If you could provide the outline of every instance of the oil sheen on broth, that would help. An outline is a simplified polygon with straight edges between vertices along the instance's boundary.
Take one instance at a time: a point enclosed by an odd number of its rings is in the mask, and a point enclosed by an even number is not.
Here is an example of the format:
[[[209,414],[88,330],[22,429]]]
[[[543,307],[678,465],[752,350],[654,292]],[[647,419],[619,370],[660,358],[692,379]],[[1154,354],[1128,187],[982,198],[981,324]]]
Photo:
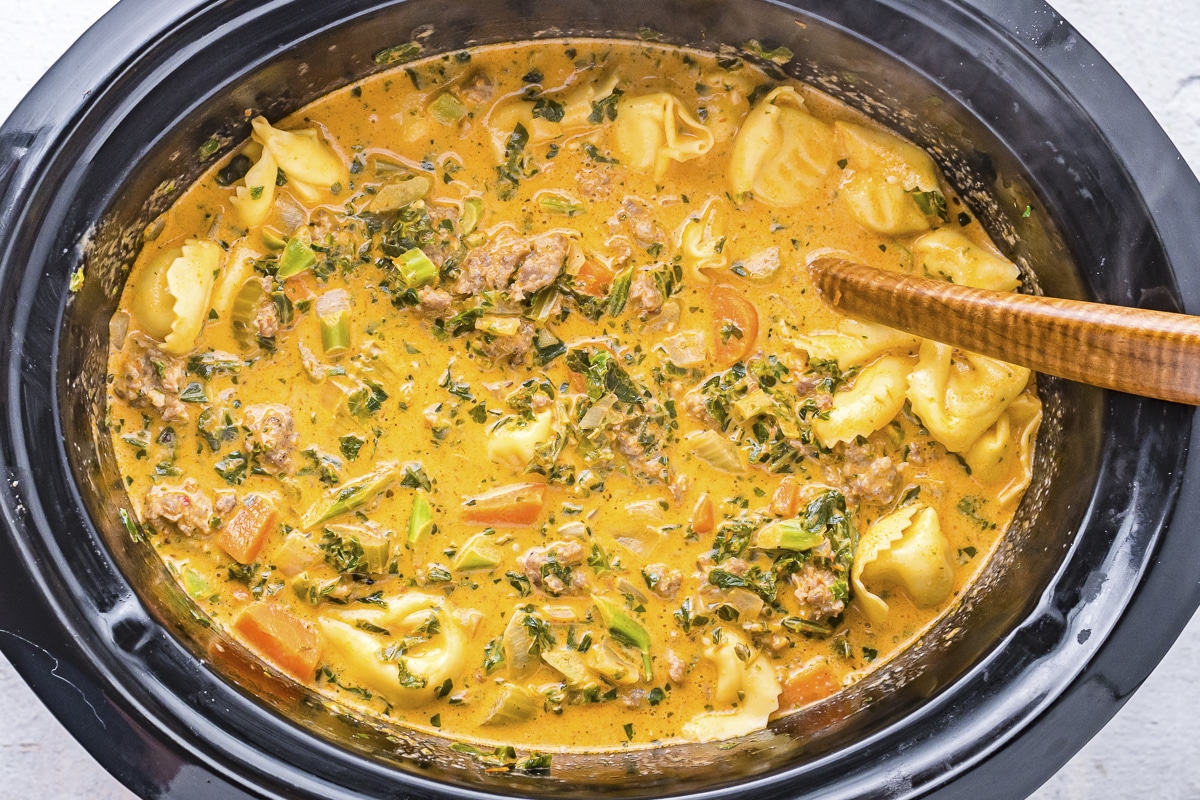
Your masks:
[[[817,299],[803,267],[811,253],[831,247],[862,263],[998,290],[1016,290],[1020,278],[941,179],[928,154],[806,86],[776,80],[747,60],[641,44],[588,40],[489,47],[418,61],[332,94],[284,121],[253,120],[253,139],[212,169],[169,210],[131,273],[114,322],[108,422],[137,523],[204,616],[280,671],[347,707],[483,745],[595,749],[740,736],[857,680],[905,647],[964,590],[1005,530],[1028,483],[1041,407],[1028,371],[834,313]]]

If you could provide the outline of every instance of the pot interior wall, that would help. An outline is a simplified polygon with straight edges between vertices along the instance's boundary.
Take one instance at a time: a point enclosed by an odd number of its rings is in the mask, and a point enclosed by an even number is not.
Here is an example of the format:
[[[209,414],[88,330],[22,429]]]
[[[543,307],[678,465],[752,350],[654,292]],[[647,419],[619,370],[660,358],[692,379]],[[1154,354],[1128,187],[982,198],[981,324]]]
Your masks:
[[[70,179],[73,224],[57,234],[66,248],[85,238],[86,283],[66,309],[58,354],[58,396],[72,470],[85,506],[109,553],[86,554],[75,579],[128,663],[136,662],[159,688],[233,738],[252,736],[259,750],[365,792],[386,792],[395,770],[506,793],[532,791],[580,796],[580,781],[594,794],[645,796],[729,785],[790,766],[805,765],[814,786],[874,754],[866,743],[930,710],[931,700],[997,650],[1028,655],[1051,645],[1058,627],[1021,628],[1072,551],[1101,560],[1117,534],[1112,526],[1076,542],[1098,486],[1111,471],[1118,484],[1132,472],[1162,499],[1171,463],[1114,465],[1105,453],[1127,447],[1131,459],[1157,442],[1167,453],[1175,411],[1136,400],[1105,412],[1103,393],[1043,377],[1038,384],[1047,406],[1037,476],[1008,539],[969,594],[912,649],[847,692],[786,719],[728,749],[710,745],[557,757],[551,776],[495,776],[434,738],[377,726],[330,710],[321,699],[271,675],[234,643],[196,621],[191,603],[175,585],[148,544],[130,540],[118,508],[127,507],[108,434],[102,427],[109,316],[147,227],[207,164],[195,154],[214,135],[225,154],[248,135],[247,110],[275,119],[335,88],[380,70],[372,54],[414,39],[430,54],[474,44],[563,35],[638,37],[653,29],[668,43],[712,49],[753,40],[789,46],[798,57],[783,69],[874,115],[929,149],[969,205],[1030,279],[1058,295],[1137,303],[1149,296],[1168,306],[1175,295],[1168,265],[1154,247],[1148,222],[1133,231],[1120,229],[1121,209],[1101,196],[1084,204],[1057,164],[1019,134],[1007,108],[1025,103],[1028,125],[1054,135],[1053,87],[1037,87],[974,55],[949,29],[969,21],[953,19],[940,31],[880,3],[810,2],[806,11],[772,3],[668,0],[654,5],[539,0],[376,3],[342,0],[297,13],[294,3],[224,3],[166,33],[133,68],[113,82],[81,124],[78,170]],[[153,619],[131,612],[115,619],[110,611],[128,597],[116,565]],[[1099,252],[1108,253],[1115,277],[1078,271]],[[1107,506],[1123,509],[1134,501],[1108,486]],[[221,696],[220,712],[196,699],[207,691]],[[1076,183],[1116,180],[1101,169]],[[296,755],[299,740],[325,760]],[[951,80],[939,71],[941,64],[960,64]],[[1145,244],[1140,268],[1132,267],[1138,241]],[[1085,592],[1083,573],[1067,594]],[[295,726],[262,711],[264,706],[296,722]],[[1116,221],[1097,231],[1097,216]]]

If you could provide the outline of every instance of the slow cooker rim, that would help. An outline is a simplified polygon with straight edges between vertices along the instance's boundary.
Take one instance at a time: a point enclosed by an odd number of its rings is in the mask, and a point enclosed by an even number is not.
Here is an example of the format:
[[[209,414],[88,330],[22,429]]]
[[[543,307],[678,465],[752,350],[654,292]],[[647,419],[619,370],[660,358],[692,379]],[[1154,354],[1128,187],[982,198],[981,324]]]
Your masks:
[[[53,82],[48,78],[41,83],[38,87],[22,105],[22,108],[17,111],[21,112],[27,104],[37,105],[34,102],[39,95],[44,94],[48,95],[50,92],[54,91]],[[44,139],[41,141],[52,143],[56,137],[54,134],[54,129],[51,125],[42,130],[40,135],[45,135],[49,137],[48,139]],[[20,179],[16,179],[10,188],[9,199],[19,194],[19,189],[24,185]],[[1087,670],[1091,670],[1099,674],[1099,670],[1095,669],[1097,663],[1100,659],[1100,655],[1103,650],[1101,647],[1101,650],[1097,652],[1092,664],[1087,667]],[[978,4],[981,8],[986,7],[993,7],[993,11],[997,8],[1003,8],[1004,4],[1001,2],[989,2],[987,3],[980,3]],[[1143,583],[1147,582],[1156,565],[1152,565],[1147,570],[1143,578]],[[53,609],[52,613],[59,616],[61,618],[64,614],[64,610],[61,606]],[[1037,6],[1046,11],[1050,10],[1039,2],[1034,4],[1033,2],[1025,4],[1029,6]],[[1195,468],[1189,468],[1188,475],[1191,478],[1193,483],[1195,482]],[[126,6],[129,0],[123,3],[109,16],[112,17],[117,14],[117,12],[122,10],[122,7]],[[173,10],[186,12],[191,10],[186,8],[181,9],[179,5],[175,5]],[[1162,653],[1160,652],[1157,657],[1153,657],[1150,666],[1157,662],[1158,658],[1161,658]],[[167,11],[167,4],[158,4],[160,11]],[[64,625],[64,629],[69,637],[71,632],[69,626]],[[782,774],[778,776],[774,775],[770,776],[770,779],[781,778],[786,777]],[[69,123],[62,125],[61,130],[65,130],[69,127]],[[26,674],[26,670],[22,670],[23,675],[25,676],[27,680],[30,680],[29,676]],[[195,3],[193,6],[197,8],[205,4],[203,3]],[[1157,130],[1157,126],[1151,122],[1150,128]],[[1109,640],[1111,643],[1113,635],[1114,637],[1117,631],[1114,629],[1113,633]],[[1181,622],[1177,628],[1175,628],[1175,632],[1182,628],[1182,623]],[[1071,690],[1068,689],[1068,692],[1063,694],[1061,699],[1066,697]],[[99,36],[92,38],[92,41],[100,41]],[[7,514],[11,513],[9,508],[5,507],[5,513]],[[182,14],[178,17],[172,17],[177,21],[182,18]],[[150,6],[155,5],[152,3],[143,3],[143,5]],[[96,28],[88,35],[91,36],[96,33]],[[27,183],[30,176],[26,173],[25,178]],[[99,80],[96,85],[99,86],[104,80]],[[61,717],[63,715],[56,710],[56,714]],[[1181,518],[1177,510],[1176,518]],[[14,115],[14,119],[18,118],[19,113]],[[0,130],[0,136],[6,131]],[[1164,541],[1169,537],[1164,536],[1162,537]],[[4,646],[7,653],[8,651],[8,646]],[[14,462],[6,458],[10,464]],[[906,5],[903,3],[899,3],[896,5]],[[1097,62],[1102,63],[1098,58],[1097,56]],[[1184,296],[1187,297],[1188,295],[1185,291]],[[1191,607],[1194,608],[1195,604],[1192,603]],[[48,151],[49,147],[48,147],[43,152]],[[28,162],[22,165],[24,168]],[[1161,172],[1157,177],[1161,178]],[[1146,112],[1146,116],[1149,117],[1148,112]],[[1125,87],[1126,93],[1129,90]],[[88,41],[87,37],[85,37],[85,41]],[[122,59],[119,63],[124,63]],[[1121,623],[1117,623],[1119,628]],[[15,657],[13,661],[18,661]],[[11,528],[11,519],[10,521],[10,530]],[[1160,137],[1161,135],[1161,131],[1159,131]],[[14,409],[10,408],[10,412]],[[43,598],[39,598],[40,602]],[[1186,618],[1182,621],[1186,622]],[[1161,222],[1161,219],[1156,221]],[[1109,644],[1106,641],[1106,646]],[[5,128],[9,127],[7,124]],[[1167,527],[1169,530],[1169,523]],[[106,21],[109,19],[107,16]],[[1129,604],[1132,605],[1133,601]],[[1163,649],[1165,653],[1165,648],[1163,648]],[[10,657],[14,657],[11,654]],[[1194,178],[1192,182],[1194,183]],[[1147,667],[1148,672],[1149,667]]]

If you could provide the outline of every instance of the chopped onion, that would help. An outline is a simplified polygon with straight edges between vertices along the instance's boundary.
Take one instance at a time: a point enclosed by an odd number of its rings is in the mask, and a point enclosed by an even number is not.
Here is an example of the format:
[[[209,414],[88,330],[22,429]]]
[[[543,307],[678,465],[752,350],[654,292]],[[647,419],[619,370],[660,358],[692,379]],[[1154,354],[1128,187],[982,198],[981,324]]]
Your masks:
[[[521,621],[527,615],[522,612],[515,612],[510,619],[503,634],[503,642],[506,660],[514,674],[521,674],[528,670],[535,665],[536,656],[530,654],[535,649],[533,640],[526,627]]]
[[[622,577],[617,580],[616,587],[621,593],[632,597],[641,603],[646,603],[648,599],[644,592],[626,578]]]
[[[701,332],[688,330],[666,337],[659,345],[673,364],[678,367],[687,368],[704,364],[707,360],[705,335]]]
[[[657,500],[642,500],[629,503],[625,506],[625,510],[630,516],[644,519],[652,523],[661,523],[664,519],[663,509]]]
[[[563,537],[586,539],[588,535],[588,530],[585,524],[578,520],[566,523],[558,528],[558,533]]]
[[[731,441],[713,430],[705,430],[688,438],[688,443],[693,454],[713,467],[726,472],[739,473],[744,470],[736,445]]]
[[[591,406],[580,421],[579,426],[581,430],[591,430],[602,427],[608,414],[614,407],[617,401],[616,395],[612,393],[607,393]]]
[[[709,605],[713,607],[724,604],[732,606],[739,612],[739,622],[747,622],[758,618],[764,607],[764,601],[757,595],[742,588],[731,588],[718,602]]]

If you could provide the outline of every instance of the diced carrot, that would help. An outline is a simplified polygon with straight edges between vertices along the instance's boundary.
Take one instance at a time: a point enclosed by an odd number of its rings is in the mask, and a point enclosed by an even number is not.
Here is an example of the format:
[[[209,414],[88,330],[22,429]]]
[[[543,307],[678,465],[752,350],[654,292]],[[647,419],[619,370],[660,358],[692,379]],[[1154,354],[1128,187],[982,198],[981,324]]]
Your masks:
[[[800,485],[798,481],[792,476],[785,476],[773,494],[770,504],[770,510],[776,517],[789,518],[796,516],[799,506]]]
[[[245,607],[233,624],[233,630],[248,647],[284,671],[300,679],[307,680],[313,678],[320,656],[320,636],[313,627],[294,616],[281,606],[264,602],[258,602]]]
[[[589,258],[583,264],[575,277],[575,284],[577,289],[584,294],[594,297],[602,297],[606,295],[614,279],[614,272],[606,265],[596,260]]]
[[[294,303],[307,300],[311,300],[315,297],[316,277],[310,269],[292,276],[286,280],[283,287],[285,295]]]
[[[695,533],[702,534],[711,532],[715,525],[715,513],[713,503],[706,493],[701,495],[693,510],[691,518],[691,528]]]
[[[463,504],[463,518],[468,521],[492,525],[529,525],[536,521],[540,515],[545,503],[547,488],[545,484],[535,483],[521,483],[502,486],[481,495],[469,498]]]
[[[785,677],[782,683],[782,691],[779,698],[779,713],[800,708],[826,698],[840,690],[841,686],[831,670],[824,666],[805,666]]]
[[[728,366],[744,358],[753,350],[758,334],[758,315],[754,307],[734,287],[718,285],[712,288],[711,297],[713,308],[712,331],[714,360],[718,366]]]
[[[258,497],[253,504],[246,505],[223,527],[216,540],[216,544],[229,555],[240,563],[247,564],[254,561],[270,533],[274,531],[277,521],[277,512],[273,504],[264,498]]]

